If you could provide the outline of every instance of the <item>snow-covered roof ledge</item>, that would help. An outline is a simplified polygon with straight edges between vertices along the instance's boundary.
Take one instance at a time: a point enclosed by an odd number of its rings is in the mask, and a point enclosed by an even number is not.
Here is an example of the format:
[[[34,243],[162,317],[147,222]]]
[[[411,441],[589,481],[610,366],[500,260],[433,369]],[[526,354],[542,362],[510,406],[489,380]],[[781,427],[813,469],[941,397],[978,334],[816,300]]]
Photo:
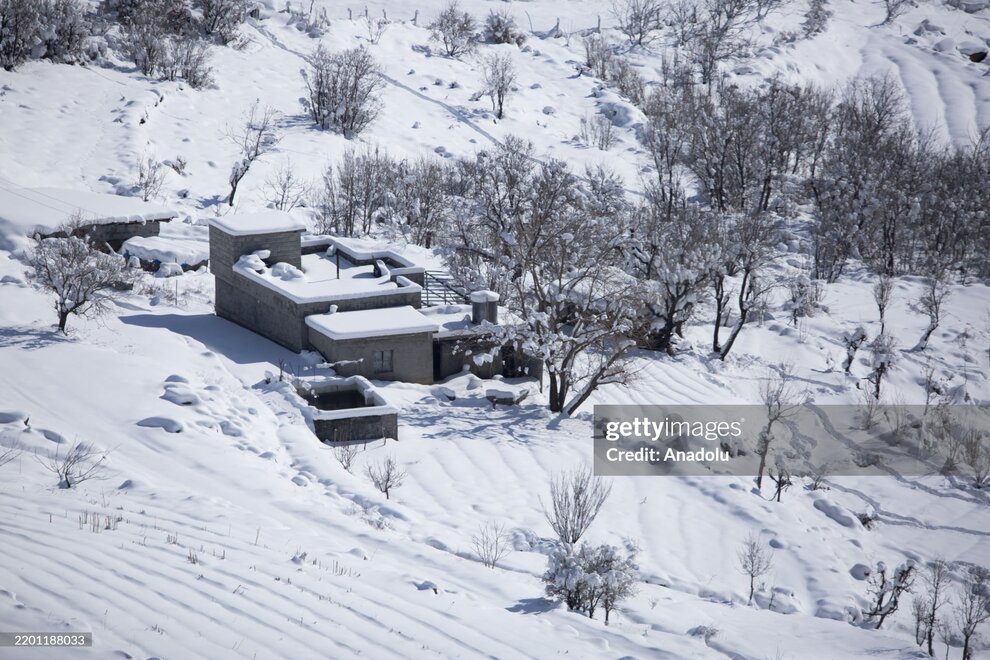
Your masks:
[[[439,331],[439,325],[411,306],[402,306],[306,316],[306,324],[314,330],[333,340],[342,340],[433,332]]]
[[[303,232],[306,228],[305,223],[287,212],[275,210],[266,210],[255,213],[229,215],[210,219],[209,224],[229,235],[236,236],[245,236],[298,231]]]
[[[169,221],[180,215],[176,209],[146,202],[138,198],[83,190],[51,188],[12,188],[0,187],[0,224],[7,224],[28,234],[38,231],[53,230],[78,216],[87,224],[143,224],[150,221]]]

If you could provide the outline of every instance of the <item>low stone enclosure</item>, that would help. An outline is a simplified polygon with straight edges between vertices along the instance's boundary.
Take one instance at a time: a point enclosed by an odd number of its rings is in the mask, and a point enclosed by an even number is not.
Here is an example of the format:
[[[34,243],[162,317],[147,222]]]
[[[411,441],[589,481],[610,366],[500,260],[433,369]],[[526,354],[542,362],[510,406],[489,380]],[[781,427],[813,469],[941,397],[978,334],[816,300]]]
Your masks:
[[[80,190],[49,188],[17,189],[0,189],[0,223],[14,226],[27,236],[57,237],[66,235],[62,228],[66,223],[77,222],[79,227],[72,234],[89,237],[94,244],[104,249],[119,251],[124,242],[133,237],[147,237],[159,235],[162,224],[178,217],[178,211],[146,202],[138,198]]]
[[[298,400],[297,404],[312,423],[317,437],[324,442],[344,442],[374,440],[384,438],[398,439],[398,410],[389,405],[367,379],[359,376],[353,376],[348,378],[296,379],[293,383]]]
[[[473,343],[479,323],[498,323],[498,296],[488,291],[472,294],[472,304],[423,308],[423,288],[426,271],[392,250],[365,250],[354,242],[339,238],[303,236],[305,225],[284,212],[268,211],[257,214],[216,218],[210,222],[210,266],[216,280],[215,310],[218,316],[231,320],[296,352],[313,349],[321,353],[339,375],[429,384],[468,369],[480,376],[541,376],[541,363],[511,350],[496,351],[495,359],[481,358],[481,348]]]

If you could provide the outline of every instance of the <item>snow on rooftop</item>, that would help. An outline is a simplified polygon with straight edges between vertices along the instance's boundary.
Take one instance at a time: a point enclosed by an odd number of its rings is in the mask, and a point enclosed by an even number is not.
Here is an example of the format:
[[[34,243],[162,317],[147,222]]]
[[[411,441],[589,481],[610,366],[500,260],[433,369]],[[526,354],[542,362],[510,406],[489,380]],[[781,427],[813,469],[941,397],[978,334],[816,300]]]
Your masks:
[[[388,276],[374,276],[372,265],[355,265],[343,257],[339,260],[340,268],[338,278],[337,259],[323,254],[301,255],[302,277],[287,277],[283,269],[263,267],[251,268],[242,260],[233,265],[234,271],[280,293],[298,304],[391,294],[397,292],[400,288],[412,292],[420,287],[404,277],[397,277],[395,282]]]
[[[201,264],[209,259],[209,242],[204,238],[185,236],[153,236],[149,237],[133,237],[124,242],[120,252],[126,256],[134,256],[147,261],[158,261],[162,263],[175,263],[187,265]]]
[[[25,234],[57,228],[78,214],[85,222],[93,224],[132,223],[142,223],[155,220],[169,220],[178,216],[178,210],[146,202],[138,198],[83,190],[48,188],[16,188],[0,187],[0,224],[7,224]]]
[[[230,235],[243,236],[301,230],[306,230],[305,223],[286,212],[275,210],[266,210],[261,212],[246,214],[237,214],[210,219],[211,225]]]
[[[306,316],[306,323],[310,327],[331,339],[340,340],[431,332],[438,331],[438,324],[430,320],[412,306],[404,306],[325,314]]]
[[[489,290],[478,290],[480,291],[475,291],[470,294],[470,299],[472,303],[497,302],[499,301],[499,294]]]

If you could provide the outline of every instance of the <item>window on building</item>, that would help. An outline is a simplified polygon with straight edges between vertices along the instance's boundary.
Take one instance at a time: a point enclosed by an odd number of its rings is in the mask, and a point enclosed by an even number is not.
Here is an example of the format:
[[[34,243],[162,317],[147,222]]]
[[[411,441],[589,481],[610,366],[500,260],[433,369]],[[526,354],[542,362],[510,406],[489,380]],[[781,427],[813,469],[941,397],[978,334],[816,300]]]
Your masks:
[[[380,351],[374,351],[373,356],[373,371],[376,373],[385,373],[393,371],[393,350],[384,350]]]

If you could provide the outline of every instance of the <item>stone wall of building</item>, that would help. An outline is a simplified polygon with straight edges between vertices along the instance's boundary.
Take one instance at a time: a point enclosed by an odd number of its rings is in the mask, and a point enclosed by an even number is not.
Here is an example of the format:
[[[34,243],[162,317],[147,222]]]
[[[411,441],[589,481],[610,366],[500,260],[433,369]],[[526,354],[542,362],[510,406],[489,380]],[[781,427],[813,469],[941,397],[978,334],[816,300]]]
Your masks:
[[[325,420],[317,419],[313,421],[317,437],[323,442],[342,442],[362,440],[373,440],[381,438],[388,438],[399,439],[398,432],[397,413],[383,415],[350,417],[343,419]]]
[[[214,274],[229,273],[233,276],[232,266],[241,256],[259,250],[269,250],[272,254],[266,262],[270,265],[280,262],[290,263],[297,268],[301,267],[301,254],[300,239],[303,229],[243,236],[231,235],[211,225],[209,229],[211,270]]]
[[[396,380],[415,383],[428,384],[433,383],[433,345],[431,333],[422,333],[342,340],[333,340],[310,328],[309,343],[332,363],[344,363],[335,365],[335,371],[342,376],[360,375],[369,379],[386,380]],[[388,373],[375,373],[373,367],[373,352],[383,350],[393,350],[393,371]]]

